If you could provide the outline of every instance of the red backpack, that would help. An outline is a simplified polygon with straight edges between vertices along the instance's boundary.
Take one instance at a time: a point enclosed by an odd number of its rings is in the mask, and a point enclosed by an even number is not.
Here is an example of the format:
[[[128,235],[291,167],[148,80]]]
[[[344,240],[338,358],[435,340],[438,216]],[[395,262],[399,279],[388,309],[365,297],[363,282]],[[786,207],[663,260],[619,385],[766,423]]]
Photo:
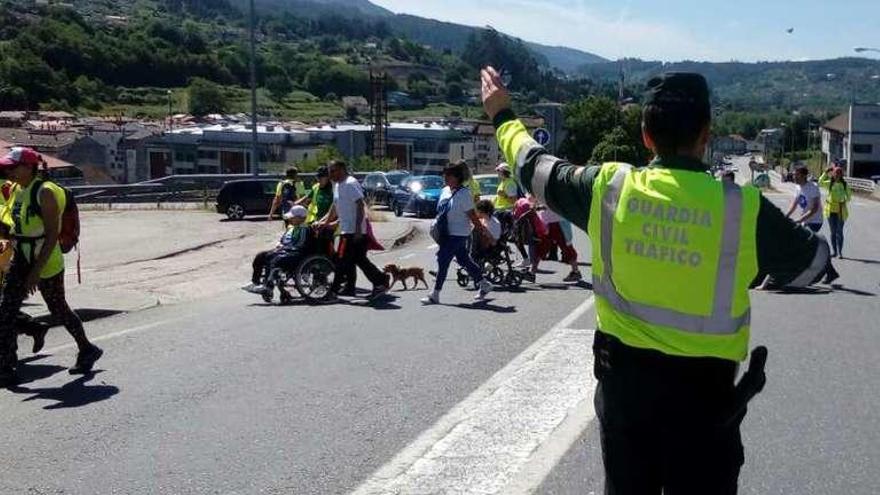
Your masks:
[[[62,252],[66,254],[73,250],[78,245],[80,233],[80,223],[78,207],[74,195],[69,189],[59,186],[64,191],[66,199],[65,207],[62,213],[61,221],[61,225],[58,242]],[[41,216],[41,209],[38,202],[38,195],[45,181],[39,180],[31,189],[30,205],[28,214],[32,214]]]

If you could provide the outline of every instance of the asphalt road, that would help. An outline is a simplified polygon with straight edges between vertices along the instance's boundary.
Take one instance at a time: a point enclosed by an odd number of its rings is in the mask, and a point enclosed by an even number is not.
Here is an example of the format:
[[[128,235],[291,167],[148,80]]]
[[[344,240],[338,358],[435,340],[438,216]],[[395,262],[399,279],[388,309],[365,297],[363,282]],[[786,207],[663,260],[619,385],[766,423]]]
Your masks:
[[[602,471],[591,401],[589,331],[595,326],[588,287],[567,287],[559,282],[566,272],[561,264],[548,264],[537,285],[515,293],[498,291],[487,305],[472,305],[472,293],[447,283],[443,306],[423,307],[417,302],[427,291],[396,292],[386,303],[372,307],[361,302],[337,306],[271,306],[232,287],[206,299],[107,318],[86,325],[107,353],[91,379],[72,379],[64,369],[75,357],[64,331],[52,331],[45,353],[25,366],[26,382],[14,391],[0,391],[4,455],[0,467],[0,493],[108,494],[113,493],[277,493],[306,494],[371,493],[369,483],[394,472],[394,493],[514,493],[579,494],[602,491]],[[744,425],[747,458],[741,479],[742,493],[875,493],[880,481],[880,396],[877,392],[880,304],[880,203],[858,200],[847,228],[847,259],[838,263],[843,288],[804,294],[755,293],[753,342],[770,347],[768,388],[753,403]],[[376,261],[432,268],[434,250],[424,237],[398,251],[376,256]],[[584,235],[576,243],[583,256],[589,253]],[[554,377],[565,375],[568,386],[555,387]],[[542,425],[541,414],[558,418]],[[570,386],[573,376],[582,386]]]

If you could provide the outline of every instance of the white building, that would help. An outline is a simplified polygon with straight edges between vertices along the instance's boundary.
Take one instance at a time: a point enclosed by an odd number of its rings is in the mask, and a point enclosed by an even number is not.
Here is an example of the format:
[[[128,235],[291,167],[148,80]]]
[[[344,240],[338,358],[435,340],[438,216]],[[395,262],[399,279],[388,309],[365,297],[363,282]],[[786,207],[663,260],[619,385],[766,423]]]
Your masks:
[[[868,104],[854,104],[846,111],[823,125],[821,129],[822,137],[822,149],[827,166],[836,162],[843,162],[846,167],[846,174],[850,176],[867,178],[880,175],[880,105]]]

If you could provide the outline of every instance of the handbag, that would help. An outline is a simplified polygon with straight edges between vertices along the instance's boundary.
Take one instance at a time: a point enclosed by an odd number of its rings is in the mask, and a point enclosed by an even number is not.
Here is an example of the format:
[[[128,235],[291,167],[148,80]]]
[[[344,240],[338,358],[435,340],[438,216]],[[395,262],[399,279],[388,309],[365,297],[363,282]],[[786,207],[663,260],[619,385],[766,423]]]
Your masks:
[[[459,187],[447,200],[439,203],[437,207],[437,215],[431,225],[429,233],[433,240],[439,245],[448,235],[448,214],[451,208],[451,203],[454,198],[461,190],[466,189],[465,187]]]

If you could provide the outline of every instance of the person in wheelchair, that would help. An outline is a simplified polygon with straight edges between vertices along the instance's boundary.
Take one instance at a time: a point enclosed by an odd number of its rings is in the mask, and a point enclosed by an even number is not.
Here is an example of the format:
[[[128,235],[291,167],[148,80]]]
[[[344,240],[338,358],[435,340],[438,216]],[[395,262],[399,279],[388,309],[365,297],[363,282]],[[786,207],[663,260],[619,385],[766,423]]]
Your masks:
[[[293,271],[305,255],[305,248],[309,233],[309,229],[304,223],[308,213],[305,207],[296,205],[283,215],[288,227],[277,244],[273,249],[261,252],[256,255],[253,262],[252,283],[241,288],[248,292],[264,296],[271,296],[277,283],[277,279],[280,274]]]
[[[485,262],[491,253],[497,251],[498,244],[502,234],[502,226],[500,221],[494,216],[495,210],[493,203],[488,200],[481,200],[476,203],[476,212],[480,221],[489,233],[488,237],[479,236],[475,231],[472,235],[471,246],[471,251],[472,259],[478,264]]]

